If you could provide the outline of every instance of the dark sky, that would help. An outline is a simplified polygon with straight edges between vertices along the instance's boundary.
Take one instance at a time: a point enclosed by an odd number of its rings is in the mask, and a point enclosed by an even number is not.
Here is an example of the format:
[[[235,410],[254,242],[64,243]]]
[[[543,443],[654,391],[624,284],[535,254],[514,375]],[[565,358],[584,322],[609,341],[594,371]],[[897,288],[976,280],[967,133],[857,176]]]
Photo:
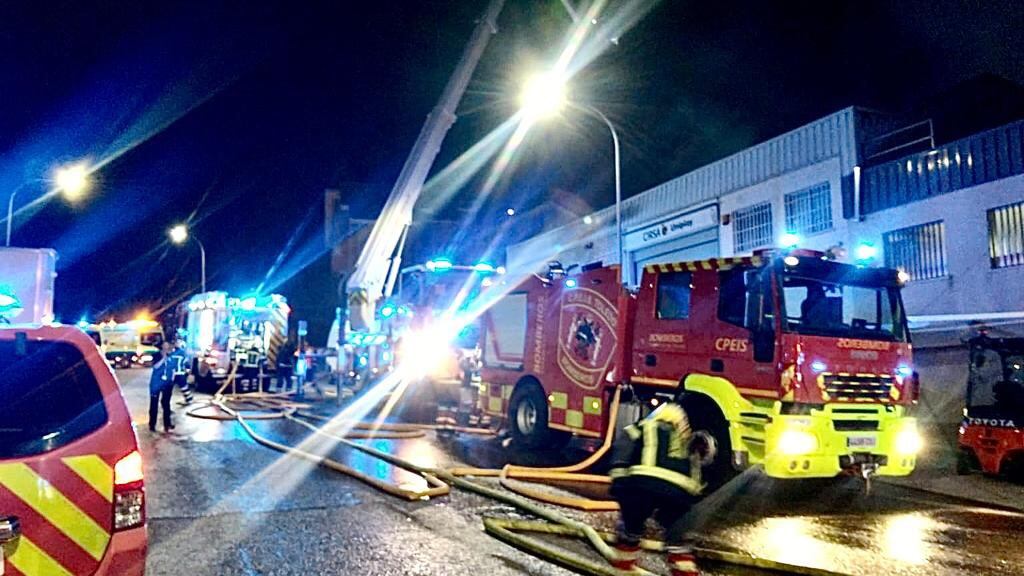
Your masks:
[[[361,192],[348,199],[358,216],[372,217],[386,196],[423,122],[451,73],[485,1],[317,2],[154,2],[7,2],[0,12],[0,190],[19,189],[17,206],[24,207],[44,193],[43,179],[55,165],[83,157],[100,164],[90,198],[72,207],[56,199],[20,210],[15,222],[14,245],[55,248],[61,253],[57,308],[65,322],[86,314],[127,314],[142,307],[159,308],[198,287],[198,250],[167,245],[164,235],[169,224],[189,220],[207,248],[209,287],[244,293],[263,283],[294,298],[303,316],[328,315],[335,287],[326,282],[320,241],[323,188],[348,183]],[[1024,83],[1024,8],[1020,2],[841,2],[699,2],[665,0],[573,79],[572,99],[596,104],[620,127],[624,144],[623,183],[627,196],[851,103],[896,111],[985,72]],[[517,86],[525,72],[555,58],[571,23],[559,0],[508,0],[499,25],[460,109],[460,118],[445,143],[438,166],[446,164],[513,113]],[[551,189],[565,189],[596,208],[612,202],[610,144],[600,124],[572,115],[531,131],[515,160],[473,221],[484,237],[507,207],[540,204]],[[442,213],[453,217],[480,188],[478,177]],[[626,3],[609,1],[608,18]]]

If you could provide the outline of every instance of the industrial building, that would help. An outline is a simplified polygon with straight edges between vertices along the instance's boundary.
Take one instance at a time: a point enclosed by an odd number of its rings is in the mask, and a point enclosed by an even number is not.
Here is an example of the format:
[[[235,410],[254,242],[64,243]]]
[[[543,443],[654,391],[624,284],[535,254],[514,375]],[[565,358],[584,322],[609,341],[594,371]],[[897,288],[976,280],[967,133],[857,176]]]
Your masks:
[[[622,262],[623,281],[634,286],[646,264],[742,255],[781,245],[784,235],[798,239],[801,247],[842,252],[850,259],[873,257],[875,263],[901,269],[910,276],[903,295],[914,334],[916,364],[922,378],[924,416],[944,425],[958,421],[967,370],[967,353],[960,339],[983,324],[995,334],[1024,333],[1024,121],[1009,122],[938,145],[931,119],[909,123],[898,117],[850,107],[678,177],[622,202],[622,258],[618,257],[614,206],[507,248],[509,268],[546,254],[565,265]]]

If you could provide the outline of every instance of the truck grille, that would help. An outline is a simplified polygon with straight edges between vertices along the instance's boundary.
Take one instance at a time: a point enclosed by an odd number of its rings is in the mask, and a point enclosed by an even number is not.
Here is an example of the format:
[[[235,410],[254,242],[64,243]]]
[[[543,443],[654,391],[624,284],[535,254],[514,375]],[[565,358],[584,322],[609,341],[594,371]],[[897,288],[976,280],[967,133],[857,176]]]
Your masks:
[[[825,391],[831,399],[839,401],[882,402],[890,400],[890,394],[894,378],[890,375],[850,374],[823,374],[823,386]]]

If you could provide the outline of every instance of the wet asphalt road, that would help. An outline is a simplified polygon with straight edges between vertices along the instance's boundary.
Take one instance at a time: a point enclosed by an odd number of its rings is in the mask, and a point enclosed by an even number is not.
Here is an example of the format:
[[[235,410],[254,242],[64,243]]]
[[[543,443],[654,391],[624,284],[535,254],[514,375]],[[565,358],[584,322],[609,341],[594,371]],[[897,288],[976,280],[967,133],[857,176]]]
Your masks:
[[[564,570],[505,545],[482,532],[481,514],[510,515],[512,510],[475,495],[458,492],[441,499],[410,503],[382,494],[361,483],[281,455],[253,442],[237,424],[187,418],[175,403],[177,428],[172,434],[150,433],[146,428],[148,370],[118,372],[136,423],[145,459],[150,538],[148,575],[449,574],[569,574]],[[869,497],[858,480],[787,483],[773,481],[756,472],[747,472],[700,504],[689,519],[705,545],[852,575],[1024,575],[1024,515],[975,506],[949,498],[878,483]],[[446,466],[456,464],[490,467],[504,465],[510,456],[492,439],[466,438],[444,445],[431,434],[423,438],[396,441],[374,440],[372,444],[424,465]],[[372,475],[413,486],[423,481],[363,455],[313,440],[307,446]],[[308,431],[289,421],[254,422],[261,434],[292,445],[302,441]],[[535,456],[511,455],[518,464],[550,465],[580,460],[585,453],[577,449],[564,455]],[[707,574],[762,574],[748,569],[708,566]],[[589,522],[607,529],[614,525],[614,514],[586,515]],[[586,547],[563,541],[568,548],[587,554]],[[406,398],[413,407],[427,404],[416,398]],[[659,570],[659,560],[649,557],[648,566]],[[407,418],[423,419],[424,414],[409,413]]]

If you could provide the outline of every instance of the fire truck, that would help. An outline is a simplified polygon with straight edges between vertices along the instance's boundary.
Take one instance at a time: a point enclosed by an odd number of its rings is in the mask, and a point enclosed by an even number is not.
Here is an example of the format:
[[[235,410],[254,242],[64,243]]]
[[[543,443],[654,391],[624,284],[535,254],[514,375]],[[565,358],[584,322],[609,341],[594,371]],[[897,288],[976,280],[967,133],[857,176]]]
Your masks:
[[[214,389],[233,372],[239,380],[256,381],[275,369],[277,352],[288,337],[288,320],[290,309],[285,298],[281,295],[251,296],[243,298],[231,297],[225,292],[217,291],[194,295],[178,310],[187,352],[192,360],[192,371],[199,389]]]
[[[609,426],[608,410],[614,388],[623,384],[648,409],[681,393],[683,406],[695,428],[712,432],[720,449],[705,478],[710,483],[721,482],[736,469],[760,463],[769,476],[777,478],[831,477],[841,473],[907,475],[914,469],[921,442],[915,419],[908,414],[919,394],[900,291],[902,279],[896,270],[855,266],[830,259],[824,254],[802,249],[749,256],[647,266],[635,291],[620,284],[618,267],[584,267],[580,274],[537,276],[526,280],[483,314],[481,408],[492,416],[504,417],[514,443],[530,448],[552,447],[572,436],[603,438]]]
[[[991,338],[984,334],[969,340],[970,359],[967,398],[963,422],[959,429],[958,439],[959,451],[956,471],[962,475],[978,469],[987,474],[1008,473],[1019,478],[1024,478],[1024,338]]]

